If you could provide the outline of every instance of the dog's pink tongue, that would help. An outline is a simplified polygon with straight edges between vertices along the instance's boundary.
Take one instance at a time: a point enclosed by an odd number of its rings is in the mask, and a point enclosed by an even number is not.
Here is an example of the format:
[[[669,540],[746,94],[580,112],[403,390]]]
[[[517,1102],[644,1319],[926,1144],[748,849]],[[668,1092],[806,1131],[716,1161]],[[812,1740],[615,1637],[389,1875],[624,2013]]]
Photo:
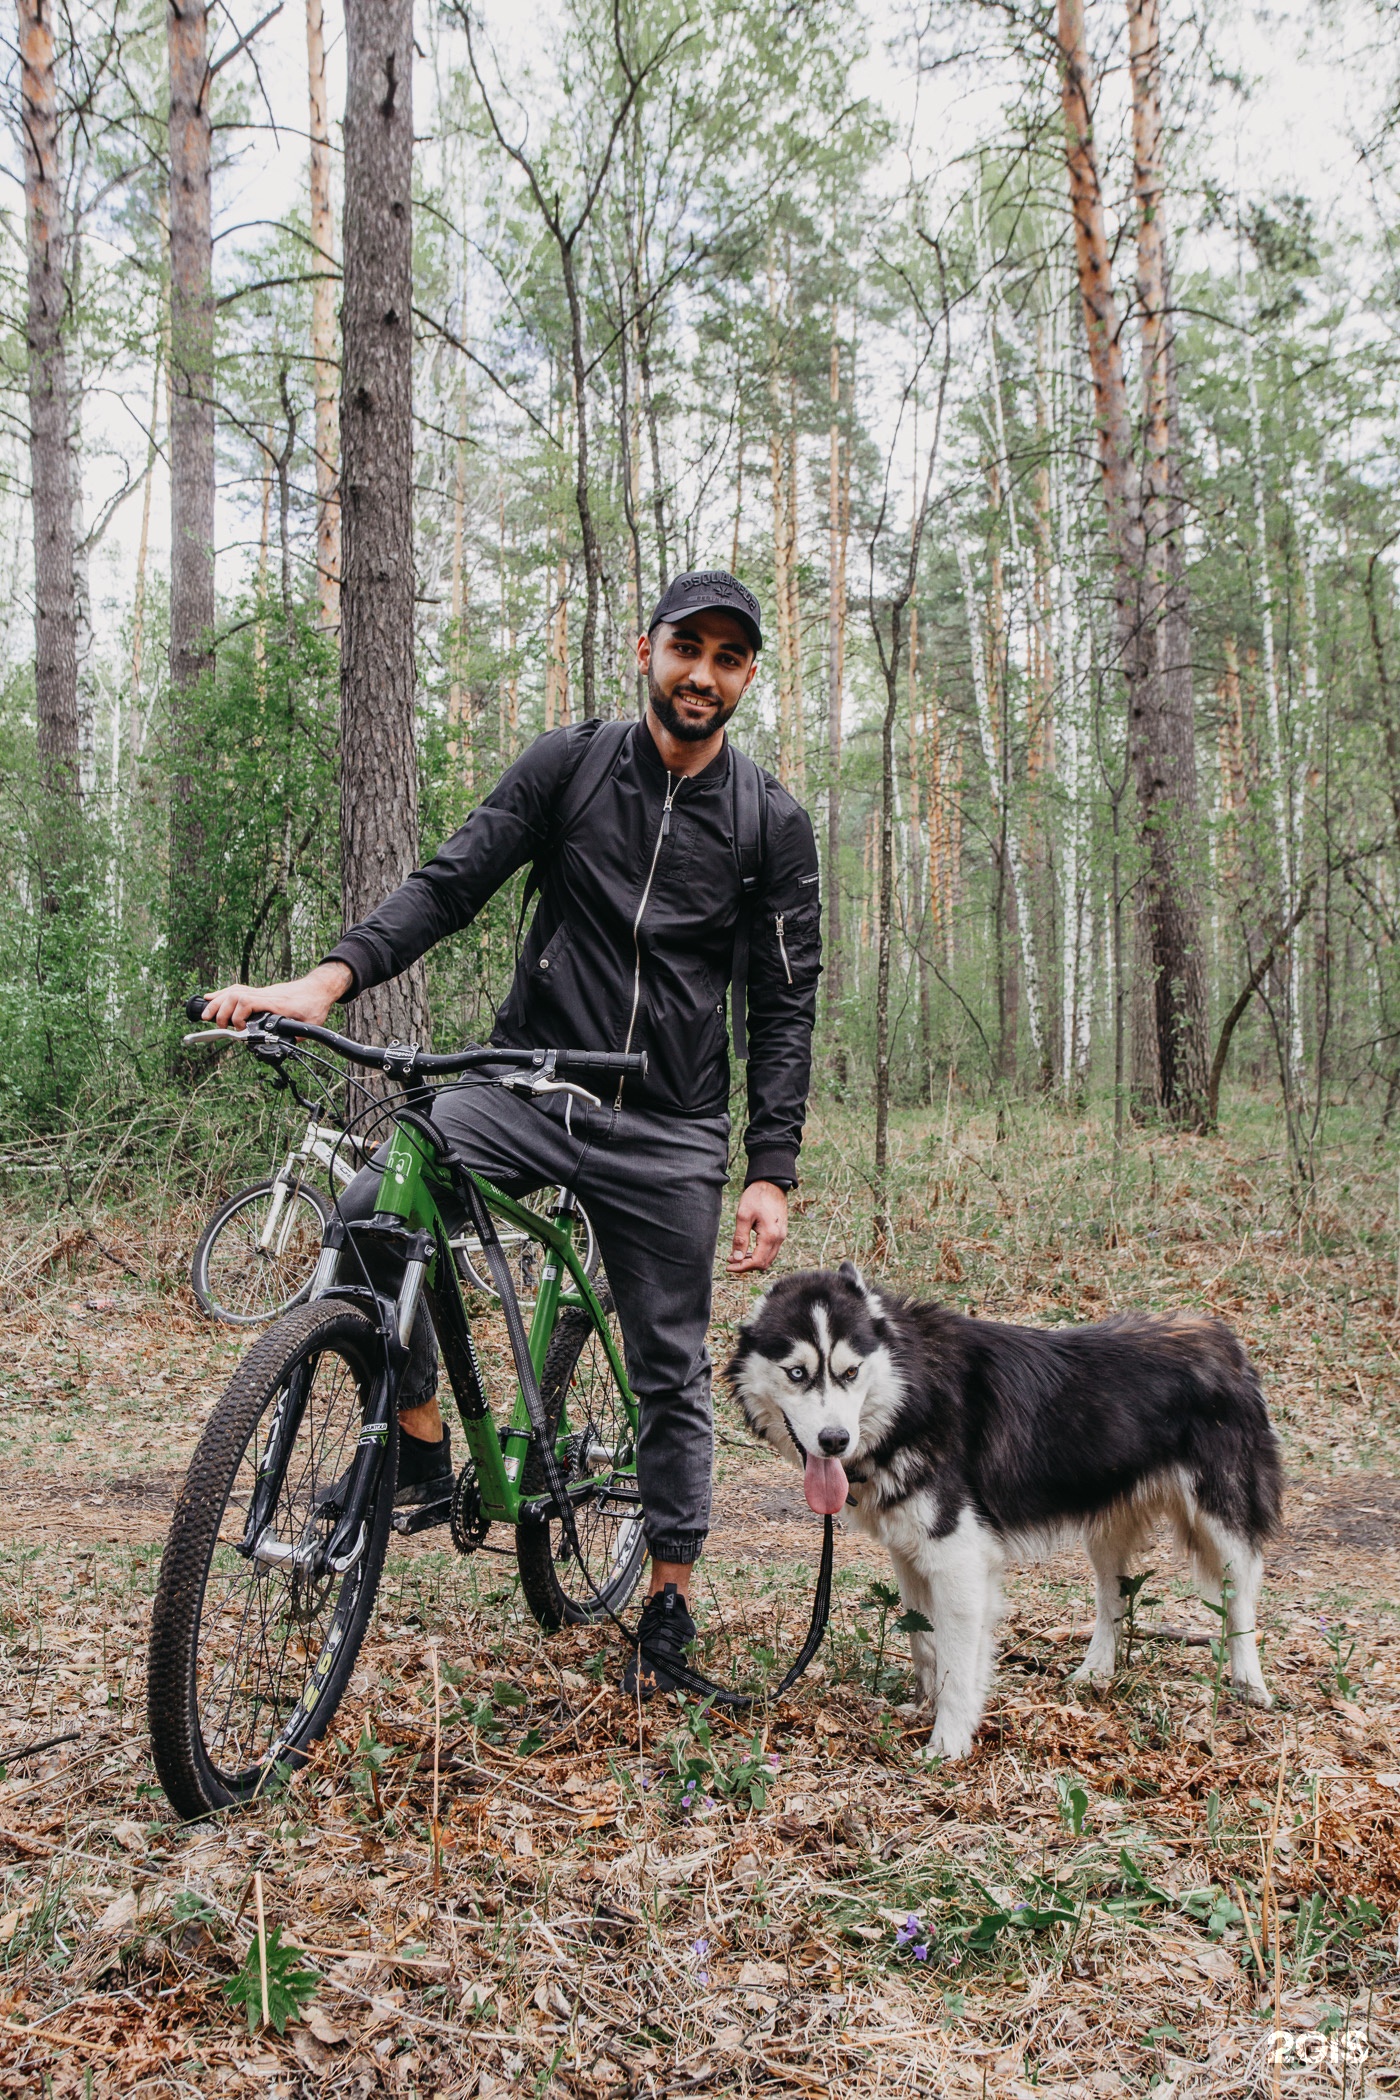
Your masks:
[[[808,1454],[805,1461],[804,1488],[806,1500],[813,1511],[824,1516],[837,1514],[843,1509],[848,1498],[848,1480],[844,1469],[837,1459],[818,1457]]]

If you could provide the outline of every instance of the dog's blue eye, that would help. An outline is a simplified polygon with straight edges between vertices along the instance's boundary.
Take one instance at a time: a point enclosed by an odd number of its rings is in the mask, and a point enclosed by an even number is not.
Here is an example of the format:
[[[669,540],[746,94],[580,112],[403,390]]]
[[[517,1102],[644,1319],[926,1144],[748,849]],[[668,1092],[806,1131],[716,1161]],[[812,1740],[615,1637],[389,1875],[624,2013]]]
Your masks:
[[[785,1367],[786,1373],[792,1383],[799,1384],[805,1382],[807,1374],[805,1368],[799,1365]]]

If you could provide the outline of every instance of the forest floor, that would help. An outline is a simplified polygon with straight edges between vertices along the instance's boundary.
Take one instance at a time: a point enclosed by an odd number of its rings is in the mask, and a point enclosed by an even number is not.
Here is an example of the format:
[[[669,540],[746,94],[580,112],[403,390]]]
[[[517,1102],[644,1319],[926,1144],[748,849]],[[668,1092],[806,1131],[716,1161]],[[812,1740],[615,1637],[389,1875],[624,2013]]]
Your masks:
[[[1259,1715],[1218,1696],[1210,1621],[1163,1542],[1141,1616],[1150,1637],[1107,1695],[1066,1685],[1089,1617],[1088,1566],[1074,1553],[1011,1575],[996,1686],[972,1758],[954,1767],[923,1763],[901,1639],[887,1631],[880,1555],[841,1532],[832,1634],[809,1676],[754,1728],[660,1699],[641,1715],[612,1688],[619,1656],[596,1634],[541,1636],[524,1611],[509,1559],[459,1559],[427,1539],[393,1543],[375,1622],[332,1735],[287,1792],[247,1813],[192,1828],[176,1822],[155,1783],[144,1732],[145,1634],[163,1532],[186,1457],[246,1340],[200,1319],[182,1279],[205,1199],[143,1205],[64,1174],[0,1175],[0,1274],[9,1340],[0,1383],[0,2091],[64,2094],[1051,2094],[1361,2094],[1400,2085],[1400,1332],[1393,1150],[1343,1113],[1300,1212],[1273,1113],[1241,1096],[1220,1140],[1135,1134],[1117,1158],[1101,1118],[950,1108],[899,1122],[893,1245],[872,1263],[864,1138],[838,1110],[817,1113],[785,1265],[864,1254],[875,1277],[996,1316],[1044,1323],[1134,1306],[1205,1308],[1233,1322],[1259,1363],[1287,1453],[1287,1526],[1271,1548],[1260,1626],[1275,1709]],[[800,1641],[820,1537],[794,1474],[751,1445],[723,1402],[715,1534],[698,1599],[707,1670],[750,1673]],[[251,2028],[223,1988],[254,1952],[257,1892],[318,1984],[285,2035]],[[748,1295],[725,1282],[716,1296],[717,1358]],[[435,1740],[441,1791],[437,1869],[429,1829]],[[433,1649],[452,1690],[434,1730]]]

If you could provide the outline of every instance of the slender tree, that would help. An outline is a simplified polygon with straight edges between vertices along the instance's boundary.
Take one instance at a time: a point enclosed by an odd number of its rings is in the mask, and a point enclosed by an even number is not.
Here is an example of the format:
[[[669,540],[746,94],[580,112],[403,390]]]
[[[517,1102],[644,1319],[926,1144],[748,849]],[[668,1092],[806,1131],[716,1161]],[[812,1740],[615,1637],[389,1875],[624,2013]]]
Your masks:
[[[176,985],[210,984],[216,972],[212,915],[208,910],[203,827],[196,813],[195,776],[201,757],[195,695],[212,666],[215,619],[215,470],[214,307],[212,278],[210,65],[206,0],[168,0],[170,231],[170,369],[169,457],[171,503],[170,651],[171,717],[170,970]]]
[[[347,926],[362,918],[411,872],[418,858],[418,778],[415,745],[411,220],[413,0],[349,0],[346,10],[347,82],[345,137],[343,352],[340,425],[343,577],[341,596],[341,801],[342,909]],[[361,1022],[378,1039],[423,1040],[428,1026],[425,978],[421,964],[363,997]]]
[[[338,629],[341,556],[336,450],[337,380],[331,150],[328,115],[322,0],[306,0],[306,25],[308,58],[310,234],[317,277],[313,295],[311,337],[315,398],[315,462],[317,521],[316,535],[318,609],[321,626],[330,632]]]
[[[1174,1122],[1195,1126],[1205,1119],[1207,1070],[1204,986],[1193,862],[1197,819],[1192,724],[1180,719],[1180,683],[1161,676],[1163,623],[1166,604],[1167,412],[1164,232],[1161,219],[1160,111],[1155,98],[1160,59],[1151,30],[1140,21],[1134,33],[1135,155],[1140,237],[1140,291],[1146,319],[1144,356],[1149,370],[1147,469],[1142,489],[1135,482],[1133,436],[1091,108],[1091,75],[1082,0],[1057,0],[1069,188],[1080,292],[1093,383],[1100,471],[1113,569],[1115,650],[1126,688],[1129,734],[1146,873],[1141,911],[1160,1107]]]
[[[887,1188],[890,1093],[890,1001],[894,892],[896,774],[894,750],[904,652],[909,643],[909,618],[932,500],[952,355],[947,281],[942,250],[930,241],[937,274],[939,306],[931,311],[906,270],[897,273],[920,335],[913,370],[903,389],[899,424],[912,408],[941,331],[945,349],[938,375],[932,433],[924,460],[916,457],[909,538],[903,558],[896,563],[889,587],[882,593],[878,583],[889,534],[895,449],[901,436],[898,424],[885,460],[884,486],[867,543],[868,573],[865,606],[885,694],[881,718],[878,882],[879,886],[875,1053],[875,1232],[878,1243],[887,1245],[891,1232]]]
[[[17,0],[21,76],[20,112],[26,196],[28,391],[35,596],[37,746],[45,788],[64,802],[77,802],[79,773],[73,475],[70,435],[71,408],[64,340],[67,299],[55,44],[51,0]],[[45,857],[64,859],[74,843],[73,826],[61,823],[52,827]]]

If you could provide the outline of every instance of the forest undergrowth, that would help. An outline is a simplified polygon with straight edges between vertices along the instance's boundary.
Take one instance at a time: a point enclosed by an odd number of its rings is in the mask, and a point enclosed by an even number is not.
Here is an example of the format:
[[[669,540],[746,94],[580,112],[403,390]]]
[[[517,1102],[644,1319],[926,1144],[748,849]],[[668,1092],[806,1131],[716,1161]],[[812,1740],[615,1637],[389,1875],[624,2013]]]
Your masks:
[[[139,1190],[118,1133],[80,1132],[4,1175],[0,1273],[10,1345],[0,1378],[0,1767],[0,2090],[29,2093],[644,2094],[1361,2094],[1400,2082],[1400,1341],[1395,1170],[1361,1112],[1335,1110],[1301,1196],[1271,1104],[1239,1092],[1212,1140],[1137,1131],[1115,1152],[1110,1119],[1018,1103],[976,1112],[958,1100],[896,1121],[891,1240],[871,1245],[871,1169],[857,1118],[830,1104],[814,1113],[785,1267],[855,1255],[873,1277],[995,1318],[1085,1320],[1127,1305],[1210,1309],[1239,1328],[1263,1374],[1289,1465],[1287,1527],[1271,1551],[1260,1628],[1274,1711],[1238,1709],[1223,1686],[1215,1626],[1163,1541],[1134,1603],[1134,1652],[1108,1695],[1066,1684],[1088,1626],[1088,1566],[1074,1553],[1011,1574],[996,1685],[971,1759],[927,1764],[887,1569],[869,1544],[841,1533],[833,1628],[818,1664],[787,1698],[743,1723],[664,1699],[640,1713],[613,1688],[620,1655],[592,1632],[543,1638],[522,1607],[511,1561],[396,1543],[350,1694],[309,1770],[251,1813],[179,1826],[156,1788],[143,1733],[144,1641],[162,1534],[186,1455],[246,1340],[201,1320],[182,1280],[190,1248],[219,1186],[271,1156],[271,1126],[196,1176],[172,1142],[168,1170]],[[796,1482],[722,1403],[716,1532],[700,1591],[703,1668],[729,1682],[775,1683],[805,1624],[819,1535]],[[719,1361],[749,1292],[720,1282],[712,1347]]]

